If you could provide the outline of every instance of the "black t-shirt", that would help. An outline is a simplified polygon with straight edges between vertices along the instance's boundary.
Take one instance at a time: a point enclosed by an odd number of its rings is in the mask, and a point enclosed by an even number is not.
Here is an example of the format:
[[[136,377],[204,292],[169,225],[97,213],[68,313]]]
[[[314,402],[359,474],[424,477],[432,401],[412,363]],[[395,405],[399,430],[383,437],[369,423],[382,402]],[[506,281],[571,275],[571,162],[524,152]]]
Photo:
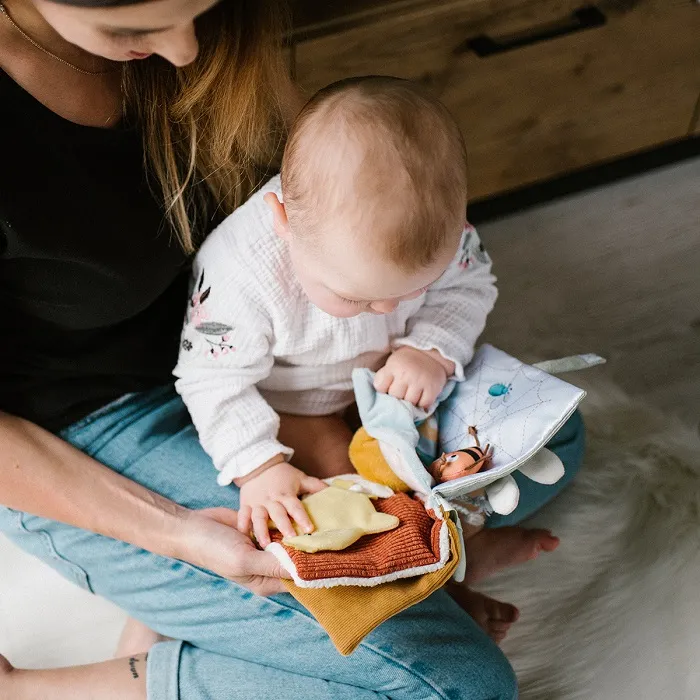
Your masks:
[[[165,221],[161,205],[150,192],[145,176],[139,131],[130,128],[100,129],[76,125],[52,113],[0,70],[0,346],[0,409],[28,419],[56,431],[125,393],[144,390],[171,381],[187,294],[188,260]]]

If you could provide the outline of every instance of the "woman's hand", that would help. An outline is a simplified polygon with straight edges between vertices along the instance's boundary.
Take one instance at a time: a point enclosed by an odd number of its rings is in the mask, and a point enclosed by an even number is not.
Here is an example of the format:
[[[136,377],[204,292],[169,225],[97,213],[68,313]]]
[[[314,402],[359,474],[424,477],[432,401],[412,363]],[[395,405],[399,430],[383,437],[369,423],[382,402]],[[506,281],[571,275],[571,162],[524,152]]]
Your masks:
[[[180,551],[175,553],[177,558],[231,580],[259,595],[266,596],[285,591],[280,578],[290,578],[273,554],[258,550],[251,539],[237,530],[237,511],[225,508],[213,508],[202,510],[192,510],[184,512],[181,522],[182,530],[180,540],[181,544]]]
[[[194,511],[181,506],[106,467],[53,434],[27,421],[0,412],[0,505],[27,512],[135,545],[153,553],[183,560],[232,580],[260,595],[269,595],[284,590],[280,578],[288,576],[272,554],[258,551],[251,540],[237,531],[237,515],[235,511],[223,508]]]

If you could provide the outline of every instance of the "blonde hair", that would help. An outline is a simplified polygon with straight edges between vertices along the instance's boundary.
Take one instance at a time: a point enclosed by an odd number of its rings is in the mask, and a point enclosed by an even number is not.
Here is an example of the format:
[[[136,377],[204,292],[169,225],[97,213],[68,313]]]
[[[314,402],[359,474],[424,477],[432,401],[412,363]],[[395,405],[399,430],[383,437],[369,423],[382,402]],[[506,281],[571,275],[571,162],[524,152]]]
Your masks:
[[[466,148],[458,126],[446,108],[419,85],[403,79],[379,76],[345,79],[320,90],[302,109],[290,132],[282,162],[282,189],[288,216],[302,223],[305,235],[319,228],[320,219],[335,205],[346,205],[353,195],[357,201],[356,210],[380,213],[392,206],[393,222],[376,243],[379,253],[410,273],[432,264],[448,245],[455,244],[463,229],[466,211]],[[344,157],[349,143],[359,143],[362,161],[353,171]],[[402,206],[387,200],[387,194],[399,190]],[[352,173],[351,192],[341,176],[349,167]]]
[[[279,155],[286,136],[287,106],[285,99],[294,93],[282,52],[286,15],[275,0],[223,0],[195,22],[201,49],[198,57],[191,65],[178,69],[158,58],[131,62],[125,67],[123,83],[127,115],[142,129],[146,164],[153,190],[163,199],[168,220],[186,252],[191,253],[216,216],[228,214],[246,199],[264,180],[265,174],[279,165]]]

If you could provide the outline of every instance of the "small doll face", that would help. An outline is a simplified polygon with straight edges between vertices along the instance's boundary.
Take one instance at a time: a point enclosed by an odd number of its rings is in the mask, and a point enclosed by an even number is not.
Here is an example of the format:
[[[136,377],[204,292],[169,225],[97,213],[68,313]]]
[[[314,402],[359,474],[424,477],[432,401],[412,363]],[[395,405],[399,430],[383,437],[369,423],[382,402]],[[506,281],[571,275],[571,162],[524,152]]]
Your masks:
[[[429,471],[436,481],[440,483],[452,480],[477,473],[488,462],[488,457],[482,453],[480,449],[476,448],[470,448],[448,453],[444,453],[430,465]]]

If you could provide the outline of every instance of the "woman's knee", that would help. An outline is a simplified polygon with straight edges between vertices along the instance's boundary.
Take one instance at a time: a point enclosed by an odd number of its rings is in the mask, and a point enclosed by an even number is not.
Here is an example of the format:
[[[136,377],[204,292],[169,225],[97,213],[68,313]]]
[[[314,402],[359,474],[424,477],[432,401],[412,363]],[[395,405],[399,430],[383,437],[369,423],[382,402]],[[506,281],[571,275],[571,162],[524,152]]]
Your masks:
[[[515,672],[510,663],[499,649],[499,653],[492,656],[488,665],[483,668],[483,684],[476,693],[468,688],[464,689],[461,695],[455,697],[461,700],[518,700],[518,684]],[[453,696],[447,696],[451,700]]]
[[[479,630],[467,628],[453,635],[448,632],[435,636],[425,629],[419,644],[413,643],[419,640],[409,632],[407,644],[393,643],[388,640],[378,640],[373,644],[363,644],[353,655],[359,666],[365,670],[372,690],[393,700],[491,700],[516,700],[518,693],[514,670],[500,649]]]
[[[517,680],[514,670],[502,652],[495,646],[488,648],[489,653],[480,657],[478,665],[473,664],[473,658],[469,658],[469,654],[464,654],[464,665],[460,667],[465,671],[462,679],[455,683],[454,680],[448,683],[438,678],[437,689],[431,694],[426,690],[425,698],[444,700],[516,700],[518,696],[518,687]]]

